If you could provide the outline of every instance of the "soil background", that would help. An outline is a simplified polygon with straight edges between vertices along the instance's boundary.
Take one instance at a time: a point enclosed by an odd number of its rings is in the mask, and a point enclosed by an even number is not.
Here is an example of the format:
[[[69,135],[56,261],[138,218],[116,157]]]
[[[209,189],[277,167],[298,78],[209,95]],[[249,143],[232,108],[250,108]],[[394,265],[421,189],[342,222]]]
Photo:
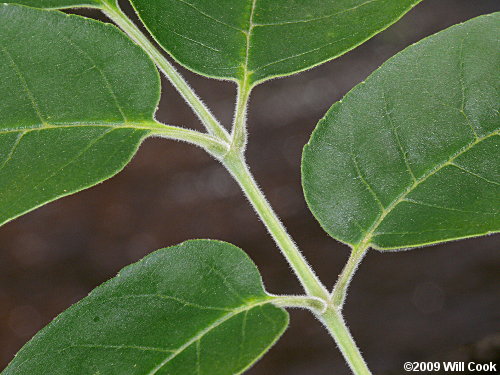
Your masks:
[[[116,274],[118,270],[154,250],[194,238],[210,238],[228,241],[244,249],[259,266],[268,291],[278,293],[301,293],[300,287],[263,227],[227,173],[201,150],[185,144],[153,139],[145,142],[132,162],[119,175],[91,189],[47,205],[4,226],[0,231],[0,368],[4,367],[25,342],[59,313],[85,296],[90,290]],[[402,366],[405,361],[499,360],[499,286],[500,236],[490,236],[397,253],[369,252],[353,281],[345,309],[346,319],[371,369],[377,374],[403,374]],[[332,285],[348,256],[349,249],[326,235],[306,207],[302,194],[299,169],[301,151],[316,123],[331,105],[395,53],[426,36],[479,15],[500,10],[500,2],[496,0],[426,0],[393,26],[363,45],[334,61],[295,76],[273,80],[256,88],[251,101],[249,117],[250,129],[248,161],[264,191],[314,268],[328,286]],[[292,375],[328,374],[345,375],[350,373],[332,340],[315,319],[306,311],[292,311],[290,327],[275,347],[247,373],[253,375],[283,374]],[[235,84],[206,79],[179,68],[224,124],[230,124],[233,113]],[[159,120],[200,129],[199,123],[168,82],[164,81],[164,91],[158,115]],[[96,18],[98,13],[79,11]]]

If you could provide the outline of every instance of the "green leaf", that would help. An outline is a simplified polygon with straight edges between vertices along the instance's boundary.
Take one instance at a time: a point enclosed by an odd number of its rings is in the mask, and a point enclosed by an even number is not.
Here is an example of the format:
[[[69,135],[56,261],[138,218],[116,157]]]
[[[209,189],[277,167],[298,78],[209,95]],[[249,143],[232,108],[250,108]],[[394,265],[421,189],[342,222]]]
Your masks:
[[[250,86],[277,76],[287,75],[307,69],[346,53],[395,22],[421,0],[237,0],[131,0],[142,20],[160,45],[180,63],[196,72],[211,77],[235,80]]]
[[[8,0],[6,1],[4,0],[3,3],[7,3],[24,5],[38,8],[55,9],[67,8],[78,7],[91,7],[100,8],[105,2],[113,4],[114,0]]]
[[[33,9],[16,5],[0,5],[0,127],[0,225],[45,203],[94,185],[115,174],[127,164],[144,138],[156,124],[153,117],[159,98],[160,83],[158,73],[149,58],[114,26],[76,16],[69,16],[59,12]]]
[[[356,247],[370,246],[380,250],[412,247],[491,233],[500,230],[500,155],[498,103],[499,99],[500,46],[498,36],[500,32],[500,13],[479,17],[436,34],[409,47],[392,58],[332,107],[318,125],[304,151],[302,165],[303,186],[308,204],[318,221],[332,237]]]
[[[194,240],[152,253],[139,262],[125,268],[114,278],[92,291],[90,295],[64,312],[26,344],[2,374],[7,375],[59,375],[99,374],[112,375],[167,374],[171,375],[202,374],[226,375],[239,374],[250,366],[273,345],[288,325],[288,314],[282,309],[271,304],[273,298],[265,293],[258,270],[242,250],[228,243],[206,240]]]

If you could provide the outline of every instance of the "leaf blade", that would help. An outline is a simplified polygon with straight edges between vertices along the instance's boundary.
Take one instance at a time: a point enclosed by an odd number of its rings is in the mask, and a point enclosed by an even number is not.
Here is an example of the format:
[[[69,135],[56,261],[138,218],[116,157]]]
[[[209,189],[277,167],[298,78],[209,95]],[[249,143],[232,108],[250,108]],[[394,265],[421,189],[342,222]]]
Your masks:
[[[132,0],[133,4],[141,19],[158,43],[180,63],[192,70],[209,77],[232,80],[252,86],[271,78],[292,74],[315,66],[339,56],[354,48],[395,22],[421,0],[396,1],[392,0],[346,0],[333,4],[328,0],[307,1],[281,1],[251,0],[244,2],[213,2],[205,0],[170,0],[161,2],[146,0]],[[356,34],[352,33],[352,25],[356,25]]]
[[[0,97],[0,225],[53,200],[92,186],[117,173],[128,163],[154,125],[153,117],[159,98],[159,76],[152,62],[115,27],[77,16],[69,16],[59,12],[33,9],[22,6],[2,4],[0,9],[0,84],[3,89]]]
[[[499,68],[496,59],[485,58],[486,51],[496,51],[498,40],[493,36],[498,27],[499,14],[480,17],[438,33],[408,48],[391,59],[332,107],[317,127],[304,151],[302,166],[304,192],[309,206],[324,229],[332,236],[355,247],[369,245],[380,250],[420,246],[495,232],[500,229],[499,211],[491,205],[498,193],[498,152],[493,152],[498,146],[499,121],[495,106],[498,102],[495,75]],[[481,183],[473,182],[471,173],[482,176]],[[487,143],[490,154],[479,150]]]
[[[49,367],[53,374],[81,373],[132,374],[166,374],[206,373],[228,374],[239,373],[256,361],[279,337],[288,324],[288,314],[283,310],[271,305],[272,299],[265,293],[258,270],[248,257],[239,249],[229,244],[217,241],[195,240],[153,253],[137,263],[125,268],[114,278],[97,288],[87,297],[63,313],[31,340],[19,353],[3,374],[43,374]],[[71,339],[67,334],[73,332]]]

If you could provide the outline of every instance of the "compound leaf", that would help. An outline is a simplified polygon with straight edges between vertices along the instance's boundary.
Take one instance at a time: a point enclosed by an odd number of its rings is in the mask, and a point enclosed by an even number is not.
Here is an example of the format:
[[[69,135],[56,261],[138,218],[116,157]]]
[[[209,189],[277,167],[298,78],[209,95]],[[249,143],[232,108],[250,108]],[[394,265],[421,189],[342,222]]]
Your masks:
[[[199,73],[207,76],[238,81],[250,86],[271,78],[301,71],[337,57],[354,48],[396,21],[421,0],[239,0],[131,0],[134,6],[145,25],[163,48],[182,64]]]
[[[228,243],[208,240],[194,240],[152,253],[137,263],[125,268],[114,278],[95,289],[90,295],[64,312],[25,345],[2,374],[7,375],[68,375],[100,374],[113,375],[184,375],[188,374],[229,375],[238,374],[245,370],[273,345],[288,325],[288,313],[272,304],[273,298],[264,291],[259,271],[242,250]]]
[[[355,247],[368,245],[378,249],[397,249],[492,233],[500,230],[500,147],[498,106],[499,100],[500,47],[498,36],[500,32],[500,13],[479,17],[436,34],[411,46],[391,59],[332,107],[319,123],[303,153],[302,171],[304,191],[309,207],[325,230],[332,236]]]
[[[125,166],[134,154],[142,140],[149,134],[159,97],[160,86],[158,72],[147,56],[115,27],[96,21],[54,11],[39,10],[17,5],[3,4],[0,8],[0,126],[0,225],[47,202],[94,185],[115,174]]]

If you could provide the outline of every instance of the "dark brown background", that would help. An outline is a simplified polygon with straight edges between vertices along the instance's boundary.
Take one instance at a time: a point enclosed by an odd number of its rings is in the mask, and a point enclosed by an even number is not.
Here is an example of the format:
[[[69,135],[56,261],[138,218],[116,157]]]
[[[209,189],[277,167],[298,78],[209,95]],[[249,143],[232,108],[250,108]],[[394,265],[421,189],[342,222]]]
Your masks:
[[[210,238],[228,241],[245,249],[261,269],[268,291],[279,293],[300,293],[300,287],[263,227],[227,173],[203,152],[188,145],[160,140],[147,140],[128,167],[115,178],[89,190],[50,204],[8,224],[0,229],[0,369],[27,340],[57,314],[86,295],[94,287],[116,274],[120,268],[139,259],[151,251],[192,238]],[[462,359],[494,360],[499,358],[498,314],[499,236],[460,241],[413,251],[382,254],[371,250],[353,281],[345,311],[346,318],[369,365],[376,374],[401,374],[404,361]],[[258,87],[253,94],[250,110],[250,140],[248,160],[261,186],[318,273],[328,286],[332,285],[348,255],[348,249],[325,234],[307,209],[302,196],[299,167],[301,151],[317,121],[334,102],[396,52],[426,36],[459,22],[500,9],[497,0],[426,0],[394,26],[360,47],[335,61],[296,76],[275,80]],[[292,311],[290,327],[281,340],[248,374],[265,374],[349,374],[348,370],[333,342],[315,319],[306,311]],[[225,124],[231,123],[235,89],[233,84],[205,79],[181,69],[187,78]],[[158,118],[168,123],[199,128],[199,124],[171,86],[166,81]]]

